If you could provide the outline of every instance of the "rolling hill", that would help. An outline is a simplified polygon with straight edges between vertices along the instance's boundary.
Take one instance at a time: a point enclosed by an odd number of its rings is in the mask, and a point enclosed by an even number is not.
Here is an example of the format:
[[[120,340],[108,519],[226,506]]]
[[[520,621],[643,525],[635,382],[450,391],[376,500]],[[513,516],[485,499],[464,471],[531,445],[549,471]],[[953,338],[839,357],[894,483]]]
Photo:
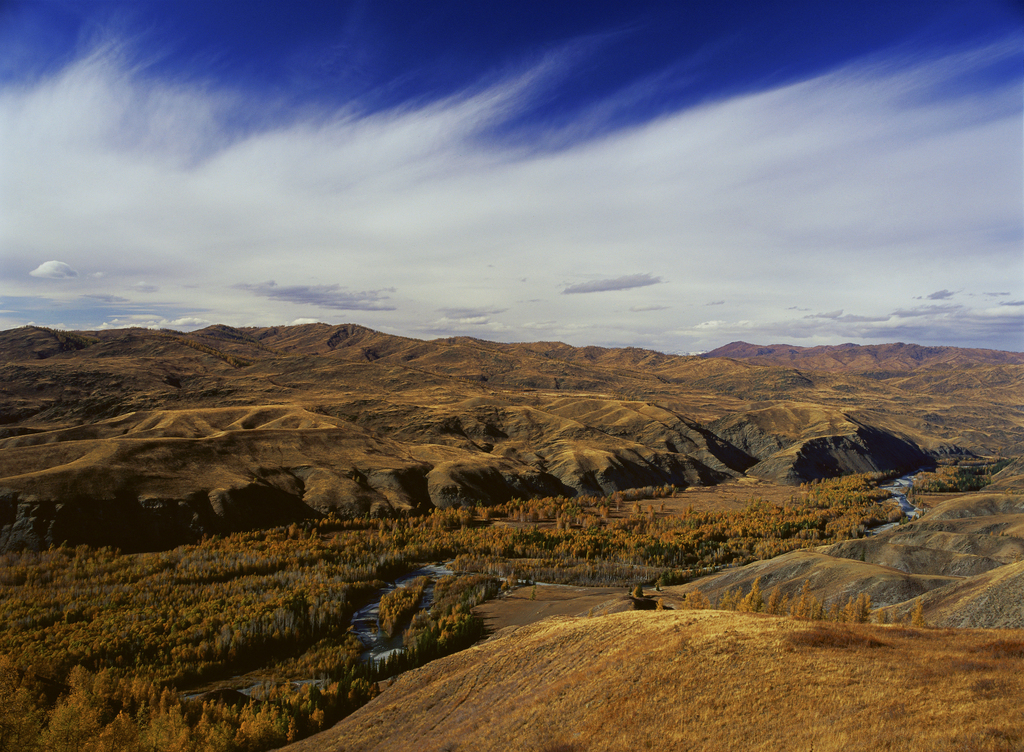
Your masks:
[[[728,359],[675,356],[640,349],[578,348],[560,343],[495,343],[465,337],[425,341],[390,335],[352,324],[260,328],[210,327],[189,333],[135,329],[67,333],[29,326],[0,333],[0,549],[86,542],[144,551],[196,540],[204,535],[322,516],[380,515],[543,495],[600,495],[634,486],[705,486],[745,475],[791,484],[851,472],[911,470],[943,457],[1018,453],[1024,446],[1024,412],[1020,404],[1024,367],[1014,355],[960,351],[885,375],[851,370],[812,370]]]

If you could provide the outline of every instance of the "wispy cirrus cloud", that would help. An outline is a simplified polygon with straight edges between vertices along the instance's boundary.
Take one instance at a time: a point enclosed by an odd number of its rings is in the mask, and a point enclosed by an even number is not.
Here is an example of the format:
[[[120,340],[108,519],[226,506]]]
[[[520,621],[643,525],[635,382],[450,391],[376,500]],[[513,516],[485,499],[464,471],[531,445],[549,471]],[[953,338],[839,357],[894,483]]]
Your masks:
[[[121,296],[110,294],[85,294],[82,297],[100,302],[100,303],[113,304],[119,304],[130,303],[129,299]]]
[[[504,312],[508,309],[502,308],[494,308],[480,307],[478,308],[442,308],[436,309],[446,317],[454,320],[477,319],[499,314]]]
[[[956,304],[947,304],[945,305],[934,305],[920,306],[912,308],[906,308],[894,310],[891,315],[894,317],[905,318],[911,318],[928,317],[940,315],[948,315],[961,312],[965,310],[964,306]]]
[[[805,315],[804,319],[825,319],[833,321],[849,323],[875,322],[886,321],[890,320],[891,315],[877,316],[867,316],[851,314],[847,314],[842,309],[835,311]]]
[[[1024,266],[1020,254],[1020,81],[991,83],[986,71],[1017,62],[1021,36],[1012,35],[950,54],[882,55],[802,80],[728,96],[618,128],[598,120],[622,109],[614,96],[584,114],[596,121],[516,129],[531,100],[551,91],[566,60],[555,54],[504,77],[494,76],[459,94],[376,111],[357,102],[261,118],[274,104],[215,84],[161,76],[117,49],[94,51],[43,77],[0,85],[1,192],[5,198],[0,277],[5,303],[0,325],[17,326],[44,313],[84,329],[135,314],[147,321],[207,320],[242,325],[337,317],[339,311],[361,311],[361,323],[399,333],[487,331],[504,338],[557,337],[576,344],[630,343],[672,351],[718,346],[730,338],[827,341],[917,339],[923,343],[1023,348],[1018,304],[969,306],[986,295],[1018,301],[1024,296]],[[614,276],[627,262],[659,272]],[[159,291],[132,287],[140,278]]]

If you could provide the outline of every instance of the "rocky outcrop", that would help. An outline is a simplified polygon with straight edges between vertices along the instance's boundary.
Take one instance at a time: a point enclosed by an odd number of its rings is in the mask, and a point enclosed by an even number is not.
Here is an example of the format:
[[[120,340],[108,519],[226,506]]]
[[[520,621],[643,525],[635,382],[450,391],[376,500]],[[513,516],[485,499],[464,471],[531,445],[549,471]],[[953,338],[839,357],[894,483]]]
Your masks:
[[[852,473],[865,473],[914,470],[933,463],[931,456],[911,441],[864,424],[843,414],[830,415],[828,422],[804,426],[802,435],[788,430],[770,433],[754,418],[744,421],[743,416],[732,416],[723,428],[723,434],[760,460],[746,470],[749,475],[791,484]]]

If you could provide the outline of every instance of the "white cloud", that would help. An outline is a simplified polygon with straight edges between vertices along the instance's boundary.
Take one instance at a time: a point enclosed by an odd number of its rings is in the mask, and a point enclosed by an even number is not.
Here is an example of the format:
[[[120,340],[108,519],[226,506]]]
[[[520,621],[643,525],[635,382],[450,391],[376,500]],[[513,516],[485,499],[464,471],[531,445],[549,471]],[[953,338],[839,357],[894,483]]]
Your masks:
[[[32,276],[41,278],[58,279],[66,279],[78,277],[78,272],[69,265],[61,261],[51,260],[43,263],[29,273]]]
[[[141,315],[131,315],[123,317],[114,317],[97,326],[91,328],[101,330],[117,329],[129,327],[136,327],[152,329],[172,329],[191,330],[208,326],[215,322],[203,318],[189,316],[172,319],[158,319]]]
[[[22,269],[58,252],[68,261],[42,263],[31,275],[68,280],[54,301],[80,310],[83,326],[129,320],[174,321],[200,311],[202,319],[240,325],[336,319],[340,311],[358,311],[358,322],[399,333],[485,331],[511,339],[546,335],[578,344],[624,342],[673,351],[717,346],[740,331],[764,340],[882,338],[912,334],[925,342],[1024,349],[1011,307],[914,308],[914,298],[947,303],[1001,289],[1013,301],[1024,297],[1020,204],[1022,194],[1019,85],[944,85],[988,63],[1016,58],[1019,38],[958,57],[856,64],[809,81],[696,106],[629,129],[609,132],[598,123],[574,123],[570,131],[606,134],[580,143],[565,133],[499,137],[558,60],[458,98],[366,115],[357,110],[294,113],[294,119],[239,133],[227,124],[266,107],[212,86],[163,81],[153,73],[142,76],[119,56],[91,55],[48,79],[0,88],[0,137],[5,165],[0,182],[5,201],[3,266]],[[94,298],[87,310],[80,295],[124,296],[156,287],[169,310]],[[21,273],[0,275],[6,309],[37,294]],[[100,277],[75,280],[75,267],[104,269]],[[792,318],[786,309],[837,313]],[[703,305],[715,305],[715,321],[700,321]],[[23,318],[42,316],[26,303]],[[639,266],[651,274],[621,274]]]

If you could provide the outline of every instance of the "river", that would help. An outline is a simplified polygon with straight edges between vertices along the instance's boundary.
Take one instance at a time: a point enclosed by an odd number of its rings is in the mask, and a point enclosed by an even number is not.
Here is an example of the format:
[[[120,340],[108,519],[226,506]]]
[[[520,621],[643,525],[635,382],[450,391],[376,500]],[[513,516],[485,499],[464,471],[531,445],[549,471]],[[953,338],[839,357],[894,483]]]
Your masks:
[[[421,609],[430,607],[433,603],[434,585],[439,577],[455,574],[452,570],[441,564],[427,565],[399,577],[393,582],[376,592],[369,604],[355,612],[352,619],[353,631],[365,647],[359,659],[364,662],[383,659],[404,648],[401,629],[394,638],[389,638],[386,633],[379,629],[378,621],[380,601],[384,595],[419,577],[426,576],[431,577],[431,583],[425,589],[419,605]],[[261,681],[237,688],[240,693],[259,698],[278,683],[273,681]],[[314,683],[323,687],[330,683],[325,679],[312,679],[294,680],[290,683],[294,685]],[[204,691],[183,695],[183,699],[198,699],[203,697],[208,689]],[[242,676],[234,679],[245,681]]]
[[[403,630],[399,630],[395,637],[388,637],[386,633],[379,629],[378,619],[380,602],[383,595],[419,577],[426,576],[431,577],[431,584],[426,587],[419,605],[420,609],[429,608],[433,602],[434,584],[438,578],[453,574],[452,570],[440,564],[424,566],[398,578],[392,583],[377,592],[369,604],[360,609],[353,615],[352,622],[353,631],[365,647],[360,659],[366,661],[383,659],[398,651],[404,649],[402,635]]]
[[[900,506],[906,518],[914,519],[921,515],[921,510],[910,503],[907,497],[907,492],[913,485],[914,477],[924,469],[920,469],[894,480],[888,485],[880,487],[884,490],[889,491],[892,497]],[[894,522],[877,526],[866,531],[870,535],[876,535],[898,526],[900,522]]]

